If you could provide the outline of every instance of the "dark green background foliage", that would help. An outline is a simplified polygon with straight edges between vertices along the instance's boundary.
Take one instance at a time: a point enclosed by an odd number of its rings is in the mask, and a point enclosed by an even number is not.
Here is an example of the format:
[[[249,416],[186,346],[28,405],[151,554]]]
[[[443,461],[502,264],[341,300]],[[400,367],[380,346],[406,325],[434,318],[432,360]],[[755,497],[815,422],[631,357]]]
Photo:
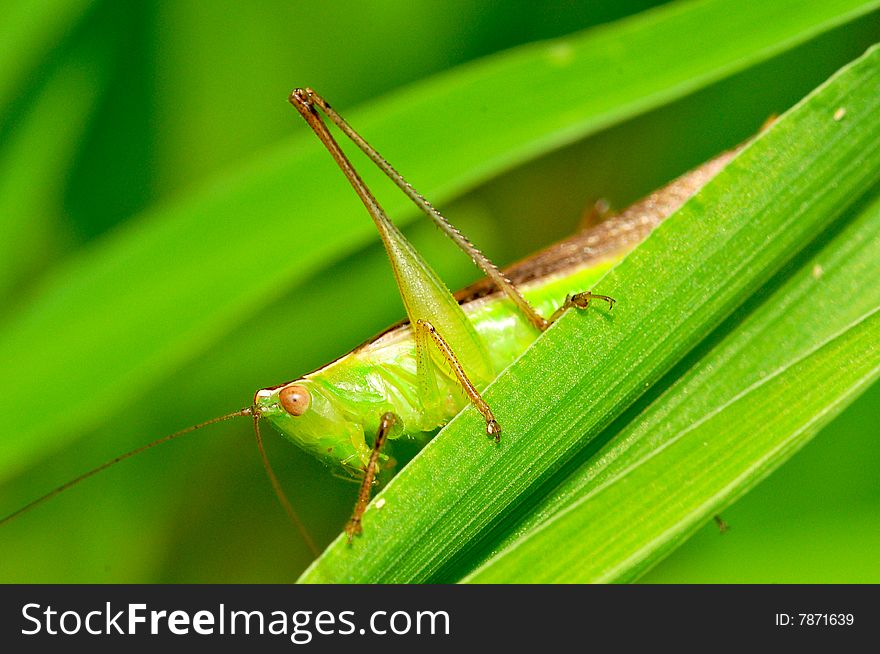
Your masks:
[[[420,89],[464,88],[476,69],[466,63],[524,44],[569,35],[632,15],[649,22],[695,3],[651,8],[652,2],[560,3],[551,7],[525,2],[446,2],[302,3],[53,1],[40,4],[13,0],[0,33],[0,386],[6,425],[0,429],[0,515],[124,450],[179,428],[245,406],[256,389],[289,380],[342,354],[403,314],[400,302],[370,222],[340,176],[328,167],[285,97],[293,86],[312,85],[365,132],[365,136],[498,263],[508,263],[571,232],[598,198],[619,208],[755,132],[769,116],[781,113],[880,38],[880,12],[863,10],[744,63],[677,86],[677,91],[621,110],[610,92],[606,120],[518,149],[502,140],[516,135],[480,112],[503,92],[486,84],[441,104],[425,102]],[[1,529],[0,581],[292,581],[312,557],[283,515],[262,470],[248,423],[232,421],[152,451],[94,478]],[[732,529],[721,537],[711,523],[642,578],[654,582],[880,582],[880,450],[877,446],[880,389],[875,385],[780,470],[723,513]],[[269,455],[297,509],[321,546],[337,536],[357,490],[267,430]],[[381,184],[379,193],[453,288],[477,278],[476,270]],[[449,153],[437,136],[451,113],[488,125],[484,142]],[[558,91],[521,78],[517,103],[566,121]],[[695,35],[682,32],[632,59],[634,71],[656,59],[696,56],[686,46]],[[200,305],[198,292],[170,314],[162,303],[208,287],[231,301],[199,329],[184,327],[219,304]],[[225,269],[185,264],[197,249],[232,253]],[[754,37],[741,23],[716,44],[720,54]],[[350,224],[362,231],[323,247],[322,231]],[[116,269],[134,277],[130,285],[89,287],[88,279],[113,279]],[[481,163],[482,146],[497,141],[499,156]],[[319,197],[333,215],[303,213]],[[387,122],[396,112],[409,122],[399,133]],[[123,338],[105,341],[116,323],[126,325]],[[76,365],[79,348],[102,353]],[[591,75],[568,81],[590,92]],[[280,215],[291,227],[282,235],[272,227]]]

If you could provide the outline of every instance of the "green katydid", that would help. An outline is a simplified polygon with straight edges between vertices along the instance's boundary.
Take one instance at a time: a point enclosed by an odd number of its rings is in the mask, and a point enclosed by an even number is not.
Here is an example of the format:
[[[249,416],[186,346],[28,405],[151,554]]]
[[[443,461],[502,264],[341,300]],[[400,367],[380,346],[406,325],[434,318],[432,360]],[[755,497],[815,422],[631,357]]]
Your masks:
[[[362,480],[353,515],[345,527],[350,541],[361,532],[361,519],[367,507],[387,442],[406,437],[423,443],[470,402],[485,419],[487,436],[499,441],[504,417],[499,421],[481,395],[485,387],[568,308],[586,309],[596,298],[613,307],[614,299],[585,290],[721,169],[734,153],[722,154],[622,212],[501,272],[424,198],[321,97],[309,89],[295,89],[289,100],[316,133],[365,205],[383,241],[409,321],[395,325],[334,362],[290,382],[256,391],[252,406],[185,429],[124,454],[59,487],[3,519],[0,525],[106,468],[151,447],[216,422],[243,415],[252,418],[260,452],[276,494],[314,553],[317,549],[283,493],[266,457],[258,424],[264,418],[295,444],[335,468]],[[475,262],[487,278],[454,295],[386,215],[326,126],[320,114],[327,117]]]

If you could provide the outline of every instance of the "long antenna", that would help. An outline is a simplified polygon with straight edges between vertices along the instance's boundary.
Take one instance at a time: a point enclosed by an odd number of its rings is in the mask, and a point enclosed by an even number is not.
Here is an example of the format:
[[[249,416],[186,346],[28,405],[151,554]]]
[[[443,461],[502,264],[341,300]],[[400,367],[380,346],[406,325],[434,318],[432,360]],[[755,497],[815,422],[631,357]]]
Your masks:
[[[118,456],[111,460],[65,483],[10,514],[0,520],[0,526],[5,524],[85,480],[114,465],[154,447],[207,426],[233,418],[253,415],[253,411],[250,407],[235,412],[211,419],[170,434]]]
[[[309,549],[316,558],[320,555],[320,551],[290,502],[284,493],[280,483],[271,466],[261,436],[259,426],[259,415],[252,406],[235,412],[214,418],[167,435],[118,456],[61,485],[10,514],[0,519],[0,527],[85,480],[114,465],[154,447],[195,431],[207,426],[238,417],[253,417],[255,435],[262,462],[275,492],[292,523],[295,525]]]
[[[311,536],[290,502],[286,496],[278,479],[274,472],[267,455],[263,442],[259,426],[259,413],[252,412],[253,419],[254,431],[257,444],[262,460],[265,469],[278,499],[285,510],[290,520],[296,527],[312,553],[317,559],[320,555],[320,552]]]

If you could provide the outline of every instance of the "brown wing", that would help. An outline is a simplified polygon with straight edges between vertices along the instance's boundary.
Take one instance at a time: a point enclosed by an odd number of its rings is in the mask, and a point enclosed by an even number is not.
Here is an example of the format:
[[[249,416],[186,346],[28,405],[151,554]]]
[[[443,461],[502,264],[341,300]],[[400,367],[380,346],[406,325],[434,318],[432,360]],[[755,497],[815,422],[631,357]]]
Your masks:
[[[741,148],[723,153],[680,177],[619,213],[592,227],[587,228],[532,255],[506,268],[504,272],[513,285],[517,285],[574,267],[581,267],[627,250],[645,238],[651,230],[680,207],[722,169]],[[498,292],[493,283],[487,277],[455,293],[457,299],[461,304]]]

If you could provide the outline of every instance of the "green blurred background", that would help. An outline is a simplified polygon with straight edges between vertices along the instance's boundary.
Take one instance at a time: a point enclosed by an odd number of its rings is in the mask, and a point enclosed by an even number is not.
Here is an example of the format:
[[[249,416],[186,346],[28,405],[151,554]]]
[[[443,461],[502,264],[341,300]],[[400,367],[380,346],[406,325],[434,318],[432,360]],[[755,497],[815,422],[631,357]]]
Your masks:
[[[295,85],[312,85],[342,111],[428,76],[513,46],[572,33],[642,11],[657,3],[633,1],[575,3],[382,1],[370,3],[240,2],[127,2],[64,0],[42,3],[7,1],[0,43],[0,238],[20,243],[21,256],[4,262],[0,326],[16,314],[61,260],[94,247],[124,222],[136,226],[146,208],[169,203],[270,160],[306,131],[285,97]],[[0,534],[0,581],[291,581],[312,558],[280,509],[265,477],[247,423],[231,422],[160,448],[102,474],[3,528]],[[602,197],[618,208],[755,132],[768,116],[785,110],[880,36],[880,17],[876,12],[698,92],[505,173],[444,207],[446,214],[502,265],[573,231],[587,208]],[[246,405],[255,389],[288,380],[339,355],[403,315],[382,251],[377,245],[329,264],[303,287],[256,315],[241,316],[235,329],[198,349],[188,363],[124,404],[107,407],[102,426],[0,486],[0,513],[5,513],[117,453],[173,430]],[[723,514],[731,529],[721,536],[711,524],[644,578],[653,582],[880,582],[880,450],[877,446],[880,387],[871,389],[788,464]],[[319,545],[336,536],[353,503],[356,488],[269,433],[272,463]],[[417,224],[406,231],[454,287],[478,276],[463,257],[455,255],[430,226]],[[522,101],[553,103],[552,88]],[[443,116],[425,115],[425,131]],[[350,315],[358,315],[358,329],[349,329]],[[63,393],[63,379],[46,382]],[[340,176],[338,193],[350,193]],[[258,227],[260,216],[242,216]]]

